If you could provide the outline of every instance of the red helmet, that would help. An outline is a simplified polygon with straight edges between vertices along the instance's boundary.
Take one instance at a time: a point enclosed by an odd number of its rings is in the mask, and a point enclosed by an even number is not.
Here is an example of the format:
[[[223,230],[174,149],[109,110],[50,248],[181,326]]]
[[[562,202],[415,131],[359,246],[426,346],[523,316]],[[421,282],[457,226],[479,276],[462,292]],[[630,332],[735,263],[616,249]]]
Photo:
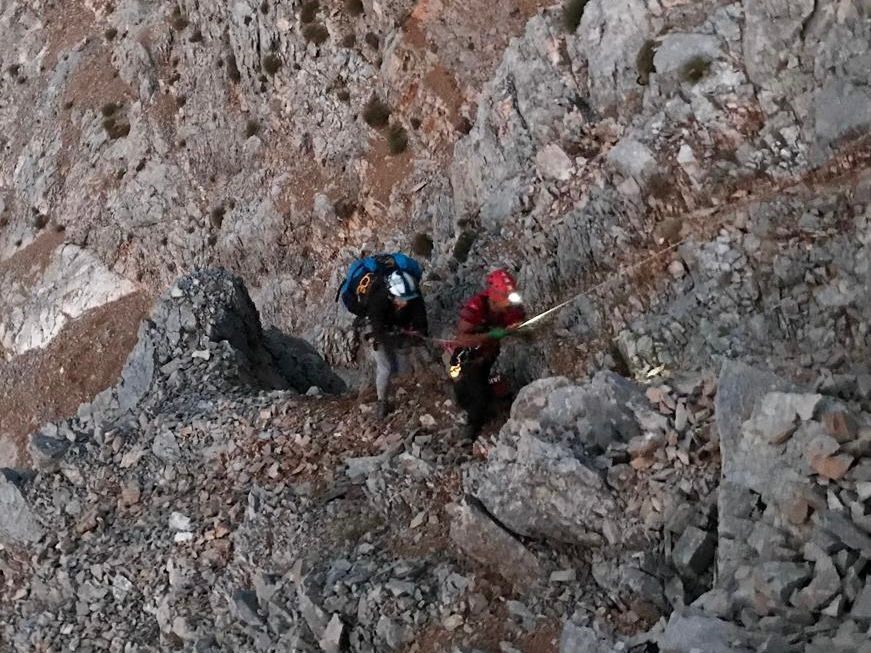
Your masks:
[[[512,275],[505,269],[497,269],[489,274],[486,278],[487,289],[488,293],[505,296],[516,291],[517,285],[516,281]]]

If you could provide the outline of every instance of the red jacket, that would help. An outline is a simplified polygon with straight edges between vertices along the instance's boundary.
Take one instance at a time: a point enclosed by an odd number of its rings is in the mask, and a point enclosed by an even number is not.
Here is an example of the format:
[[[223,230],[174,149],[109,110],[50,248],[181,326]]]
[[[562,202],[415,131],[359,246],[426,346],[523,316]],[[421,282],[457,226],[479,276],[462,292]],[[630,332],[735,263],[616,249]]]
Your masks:
[[[525,311],[522,306],[511,306],[503,311],[496,311],[491,307],[487,292],[482,292],[469,299],[460,310],[458,332],[462,334],[478,334],[485,333],[496,327],[507,328],[523,321],[526,316]],[[489,357],[495,358],[499,354],[500,344],[498,340],[490,340],[480,347],[480,353]]]

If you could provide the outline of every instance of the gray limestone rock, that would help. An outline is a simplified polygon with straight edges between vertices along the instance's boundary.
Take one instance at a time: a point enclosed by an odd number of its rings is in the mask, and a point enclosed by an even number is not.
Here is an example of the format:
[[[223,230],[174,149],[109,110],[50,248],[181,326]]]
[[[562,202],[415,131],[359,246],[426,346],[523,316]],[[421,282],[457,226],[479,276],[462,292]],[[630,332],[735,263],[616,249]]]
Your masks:
[[[865,586],[856,599],[851,610],[851,616],[856,619],[871,620],[871,580],[866,580]]]
[[[650,149],[636,139],[627,137],[618,142],[608,153],[608,162],[624,177],[633,179],[643,189],[659,168],[656,159]]]
[[[625,110],[627,96],[638,89],[636,82],[637,75],[636,60],[639,52],[652,31],[652,19],[647,3],[642,0],[618,0],[614,1],[592,0],[585,8],[574,46],[587,61],[589,68],[589,94],[593,108],[600,113]]]
[[[697,650],[707,653],[752,653],[756,651],[756,643],[760,638],[744,630],[740,627],[724,620],[692,613],[675,611],[669,619],[664,631],[657,641],[661,650],[667,653],[692,653]]]
[[[593,544],[602,542],[606,519],[617,508],[612,494],[605,481],[603,474],[592,466],[590,456],[615,442],[625,442],[645,428],[658,428],[662,423],[659,416],[651,411],[645,397],[634,384],[612,373],[600,373],[587,385],[577,386],[562,378],[542,379],[524,388],[513,405],[511,420],[503,427],[495,448],[485,463],[469,470],[465,480],[466,488],[507,528],[522,535],[543,537],[560,541]],[[610,533],[611,538],[620,538],[619,526]]]
[[[48,472],[57,470],[62,459],[70,447],[70,442],[64,439],[53,437],[37,432],[32,435],[28,444],[28,450],[35,468]]]
[[[614,653],[620,649],[615,648],[617,643],[614,638],[587,626],[580,626],[568,621],[563,628],[559,643],[559,653]]]
[[[830,145],[846,137],[866,131],[871,125],[871,90],[866,86],[857,86],[844,79],[833,79],[818,90],[814,100],[814,124],[817,141],[823,145]]]
[[[256,593],[251,590],[239,590],[232,595],[232,604],[238,618],[252,626],[258,626],[263,622],[259,613],[260,609]]]
[[[745,0],[746,26],[743,45],[745,61],[750,79],[758,85],[766,86],[773,85],[780,70],[786,53],[790,52],[801,37],[804,22],[814,10],[814,0]]]
[[[458,507],[454,513],[450,528],[451,539],[463,553],[500,574],[520,591],[527,591],[541,579],[542,571],[536,557],[520,542],[494,522],[480,508],[469,502],[465,502]]]
[[[798,592],[791,601],[795,606],[806,610],[817,611],[825,607],[829,602],[841,589],[841,580],[833,562],[830,557],[823,555],[818,558],[814,567],[814,575],[810,584]]]
[[[7,545],[25,545],[39,541],[43,537],[45,530],[18,487],[4,475],[0,475],[0,542]]]
[[[655,71],[659,75],[665,75],[685,70],[687,65],[699,60],[710,63],[723,56],[720,39],[713,35],[693,33],[670,33],[663,37],[661,42],[657,48],[654,58]]]
[[[686,529],[677,542],[672,553],[672,559],[675,566],[682,575],[692,578],[700,576],[706,572],[714,560],[716,549],[716,538],[709,532],[691,526]]]

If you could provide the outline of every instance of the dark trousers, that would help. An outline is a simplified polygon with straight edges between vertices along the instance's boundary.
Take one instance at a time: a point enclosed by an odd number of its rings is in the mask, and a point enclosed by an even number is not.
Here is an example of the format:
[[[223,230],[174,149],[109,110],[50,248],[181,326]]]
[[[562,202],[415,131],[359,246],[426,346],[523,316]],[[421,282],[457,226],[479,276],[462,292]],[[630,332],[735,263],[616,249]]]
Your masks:
[[[454,391],[456,400],[459,406],[466,411],[468,423],[472,430],[477,433],[488,419],[493,400],[489,379],[495,360],[484,358],[467,360],[462,366],[459,376],[454,381]]]

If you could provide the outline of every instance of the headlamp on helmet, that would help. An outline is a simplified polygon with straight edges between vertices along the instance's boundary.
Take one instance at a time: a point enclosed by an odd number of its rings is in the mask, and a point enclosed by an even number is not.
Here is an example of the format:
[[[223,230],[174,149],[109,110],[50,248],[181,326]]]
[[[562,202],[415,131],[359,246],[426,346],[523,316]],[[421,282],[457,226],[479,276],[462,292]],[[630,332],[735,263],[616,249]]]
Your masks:
[[[409,301],[417,298],[419,294],[416,281],[410,274],[399,271],[392,272],[388,279],[388,289],[390,294],[395,298],[402,301]]]

